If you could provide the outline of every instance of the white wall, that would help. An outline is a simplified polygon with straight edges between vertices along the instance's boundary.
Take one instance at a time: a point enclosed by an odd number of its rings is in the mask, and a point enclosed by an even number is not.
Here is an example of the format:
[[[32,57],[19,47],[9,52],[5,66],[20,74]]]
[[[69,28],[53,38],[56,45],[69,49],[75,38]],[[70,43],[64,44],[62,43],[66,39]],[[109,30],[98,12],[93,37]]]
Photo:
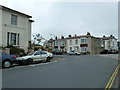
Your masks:
[[[2,7],[0,5],[0,46],[2,46]],[[1,70],[2,65],[0,61],[1,66],[0,64],[0,89],[2,90],[2,68]],[[1,58],[0,57],[0,59],[1,59]]]
[[[0,46],[2,46],[2,7],[0,5]]]
[[[80,40],[80,44],[88,44],[89,41],[88,38],[84,37],[81,37]],[[82,47],[80,47],[80,52],[84,52],[88,51],[88,47],[83,47],[86,48],[86,51],[82,51]],[[86,43],[81,43],[81,39],[86,39]]]
[[[112,40],[113,44],[113,49],[118,50],[117,40],[115,39]]]
[[[105,49],[109,50],[112,49],[118,50],[117,41],[116,39],[108,39],[110,40],[105,40]]]
[[[77,38],[78,42],[78,44],[75,43],[76,39],[67,39],[66,42],[66,47],[67,45],[66,50],[69,51],[70,51],[70,47],[72,47],[72,50],[75,50],[75,47],[78,46],[78,52],[80,52],[80,40],[81,39]],[[72,40],[72,44],[70,46],[70,40]]]
[[[105,40],[105,49],[107,49],[108,51],[109,47],[108,49],[108,44],[109,40]]]
[[[20,40],[19,44],[21,44],[19,46],[27,51],[28,45],[28,41],[31,40],[31,34],[30,36],[31,32],[31,25],[30,24],[32,23],[29,22],[29,18],[25,16],[21,15],[17,13],[13,13],[5,11],[3,11],[2,14],[3,17],[1,18],[3,19],[2,26],[3,26],[2,31],[3,31],[2,34],[4,35],[1,37],[5,39],[2,41],[2,42],[4,46],[7,46],[7,32],[19,33],[20,35]],[[17,21],[17,25],[11,25],[11,14],[17,15],[18,17]]]

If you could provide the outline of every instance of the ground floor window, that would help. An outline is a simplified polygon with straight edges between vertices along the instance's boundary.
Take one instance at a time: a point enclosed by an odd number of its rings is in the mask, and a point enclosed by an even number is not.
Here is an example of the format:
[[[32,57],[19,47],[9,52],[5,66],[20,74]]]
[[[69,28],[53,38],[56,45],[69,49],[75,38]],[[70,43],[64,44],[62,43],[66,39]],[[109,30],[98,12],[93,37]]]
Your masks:
[[[11,45],[16,45],[16,33],[11,33]]]
[[[75,51],[79,51],[79,47],[77,46],[75,46],[74,49]]]
[[[20,34],[16,33],[12,33],[8,32],[7,35],[7,45],[19,45],[19,38]]]
[[[70,47],[70,52],[72,49],[72,47]]]
[[[81,47],[81,52],[87,52],[88,51],[87,47]]]

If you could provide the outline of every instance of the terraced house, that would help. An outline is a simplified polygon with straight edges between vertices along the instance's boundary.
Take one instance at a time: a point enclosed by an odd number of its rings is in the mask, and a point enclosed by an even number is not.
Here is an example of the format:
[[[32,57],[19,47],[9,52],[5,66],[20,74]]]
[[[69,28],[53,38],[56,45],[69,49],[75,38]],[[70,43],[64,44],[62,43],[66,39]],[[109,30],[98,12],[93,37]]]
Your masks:
[[[102,51],[103,48],[101,46],[101,38],[96,37],[92,36],[88,33],[87,35],[74,36],[70,36],[66,38],[66,47],[67,51],[75,50],[76,51],[82,53],[98,54]]]
[[[31,20],[32,16],[28,15],[18,11],[11,9],[7,7],[3,6],[0,5],[0,21],[3,21],[1,22],[0,23],[0,46],[14,45],[15,46],[22,48],[26,51],[27,51],[31,40],[31,26],[32,22],[33,22],[35,21]]]
[[[106,36],[104,35],[102,38],[102,47],[106,50],[118,50],[117,40],[118,39],[113,36],[114,35]]]
[[[63,52],[66,52],[66,37],[65,39],[63,35],[61,38],[62,39],[56,39],[55,42],[54,48],[57,49],[58,49]]]

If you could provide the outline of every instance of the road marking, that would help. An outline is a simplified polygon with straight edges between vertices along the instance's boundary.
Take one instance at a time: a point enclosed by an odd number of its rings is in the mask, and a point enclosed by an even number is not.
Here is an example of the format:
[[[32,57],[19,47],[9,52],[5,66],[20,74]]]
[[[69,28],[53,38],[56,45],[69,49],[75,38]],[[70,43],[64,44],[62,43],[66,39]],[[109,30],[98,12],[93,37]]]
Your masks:
[[[116,77],[118,73],[118,71],[120,68],[120,63],[116,68],[109,81],[106,86],[104,90],[110,90],[113,84]]]

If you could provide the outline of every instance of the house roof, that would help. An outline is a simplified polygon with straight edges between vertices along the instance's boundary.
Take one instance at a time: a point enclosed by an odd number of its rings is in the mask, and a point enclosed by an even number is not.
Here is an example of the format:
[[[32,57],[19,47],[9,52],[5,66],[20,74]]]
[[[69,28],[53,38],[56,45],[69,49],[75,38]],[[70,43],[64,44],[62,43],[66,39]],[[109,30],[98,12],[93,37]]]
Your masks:
[[[32,18],[32,16],[25,14],[16,10],[11,9],[7,7],[0,5],[0,8],[1,6],[2,10],[9,11],[14,13],[18,13],[25,16],[29,18]]]
[[[100,37],[96,37],[89,35],[81,35],[79,36],[68,37],[65,39],[75,39],[85,37],[89,37],[98,39],[102,39]]]
[[[113,37],[104,37],[101,39],[106,40],[113,39],[117,40],[117,38]]]
[[[36,22],[33,20],[29,19],[30,22]]]
[[[79,36],[74,36],[65,38],[68,39],[74,39],[84,37],[92,37],[94,36],[86,35],[81,35]]]

